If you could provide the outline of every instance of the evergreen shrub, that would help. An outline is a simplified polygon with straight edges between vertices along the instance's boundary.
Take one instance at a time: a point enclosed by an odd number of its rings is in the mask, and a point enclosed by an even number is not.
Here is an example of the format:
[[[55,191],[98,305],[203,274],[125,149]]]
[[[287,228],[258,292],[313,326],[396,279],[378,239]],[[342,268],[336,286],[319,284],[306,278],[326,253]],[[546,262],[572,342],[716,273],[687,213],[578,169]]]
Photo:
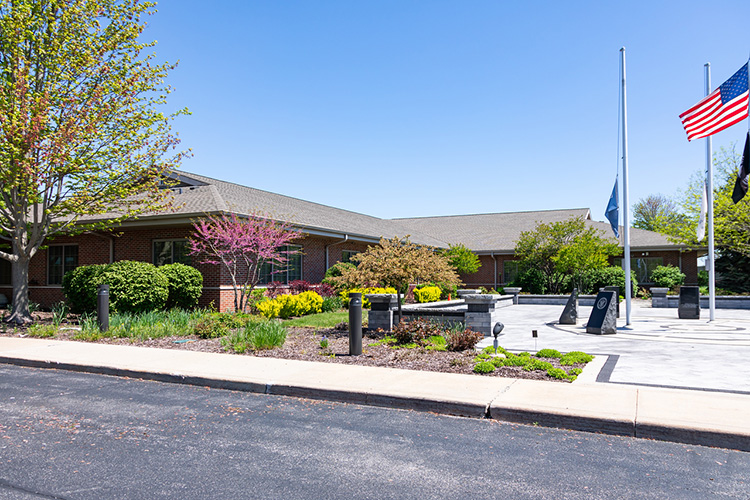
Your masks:
[[[665,287],[673,290],[675,287],[683,284],[686,277],[678,268],[670,265],[671,266],[658,266],[651,272],[651,279],[654,284],[659,287]]]
[[[108,265],[103,264],[101,265],[90,265],[80,266],[66,273],[63,277],[62,284],[63,292],[72,312],[76,314],[88,313],[96,311],[97,305],[97,289],[99,285],[104,283],[104,273]]]
[[[166,304],[167,308],[174,308],[191,309],[197,306],[202,291],[203,281],[203,276],[198,270],[190,266],[178,263],[160,266],[158,270],[164,274],[168,281],[168,296]]]
[[[169,282],[166,276],[155,266],[149,263],[133,261],[119,261],[108,265],[104,273],[103,282],[110,285],[110,308],[120,313],[137,313],[163,309],[166,304],[169,293]]]

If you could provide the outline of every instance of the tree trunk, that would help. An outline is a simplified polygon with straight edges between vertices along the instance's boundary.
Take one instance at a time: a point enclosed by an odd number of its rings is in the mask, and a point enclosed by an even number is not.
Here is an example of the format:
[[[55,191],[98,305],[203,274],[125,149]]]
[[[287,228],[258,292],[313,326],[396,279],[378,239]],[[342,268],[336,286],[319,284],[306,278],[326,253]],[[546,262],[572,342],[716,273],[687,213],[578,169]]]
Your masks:
[[[29,309],[28,287],[29,259],[19,256],[18,260],[12,261],[12,310],[11,314],[6,320],[6,322],[20,325],[33,322]]]

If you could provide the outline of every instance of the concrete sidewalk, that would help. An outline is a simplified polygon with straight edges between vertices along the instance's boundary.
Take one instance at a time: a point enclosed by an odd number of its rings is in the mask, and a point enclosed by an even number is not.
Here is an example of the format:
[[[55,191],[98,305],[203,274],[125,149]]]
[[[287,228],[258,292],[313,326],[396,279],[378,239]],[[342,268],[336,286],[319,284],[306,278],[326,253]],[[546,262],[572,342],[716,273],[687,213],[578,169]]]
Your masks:
[[[513,422],[729,448],[750,451],[750,395],[740,394],[596,383],[597,374],[607,357],[602,356],[589,365],[574,384],[428,372],[185,351],[23,338],[0,337],[0,362],[28,366],[63,369],[272,394],[400,408]]]

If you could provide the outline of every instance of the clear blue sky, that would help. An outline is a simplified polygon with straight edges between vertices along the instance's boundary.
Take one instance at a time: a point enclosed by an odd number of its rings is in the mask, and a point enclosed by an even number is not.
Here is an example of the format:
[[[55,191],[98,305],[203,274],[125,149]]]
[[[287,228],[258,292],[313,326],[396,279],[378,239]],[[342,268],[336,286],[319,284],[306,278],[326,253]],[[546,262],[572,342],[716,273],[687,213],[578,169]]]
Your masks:
[[[176,89],[169,106],[187,106],[194,114],[174,122],[185,146],[195,154],[183,163],[184,170],[383,218],[589,207],[595,220],[602,220],[617,170],[619,65],[619,48],[627,47],[630,204],[652,193],[672,195],[685,186],[693,173],[704,170],[704,140],[688,143],[678,115],[704,96],[703,64],[712,64],[712,89],[719,85],[744,64],[750,54],[750,4],[747,0],[703,2],[689,0],[609,2],[342,0],[297,1],[235,0],[162,0],[143,37],[157,40],[157,60],[181,61],[167,81]],[[714,148],[742,145],[748,124],[744,122],[714,136]]]

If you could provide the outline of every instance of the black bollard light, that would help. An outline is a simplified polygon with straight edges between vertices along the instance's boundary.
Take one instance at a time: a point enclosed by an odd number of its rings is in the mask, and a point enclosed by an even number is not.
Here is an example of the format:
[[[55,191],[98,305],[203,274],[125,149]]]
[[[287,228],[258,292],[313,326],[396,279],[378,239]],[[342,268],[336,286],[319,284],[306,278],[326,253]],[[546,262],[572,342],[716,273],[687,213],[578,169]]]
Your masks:
[[[101,332],[106,332],[109,327],[109,285],[103,284],[98,286],[97,295],[97,322]]]
[[[351,292],[349,296],[349,355],[362,355],[362,294]]]
[[[492,332],[494,337],[493,346],[494,346],[495,354],[497,354],[498,344],[498,337],[504,328],[504,324],[500,322],[496,322],[496,323],[493,328],[493,332]]]

